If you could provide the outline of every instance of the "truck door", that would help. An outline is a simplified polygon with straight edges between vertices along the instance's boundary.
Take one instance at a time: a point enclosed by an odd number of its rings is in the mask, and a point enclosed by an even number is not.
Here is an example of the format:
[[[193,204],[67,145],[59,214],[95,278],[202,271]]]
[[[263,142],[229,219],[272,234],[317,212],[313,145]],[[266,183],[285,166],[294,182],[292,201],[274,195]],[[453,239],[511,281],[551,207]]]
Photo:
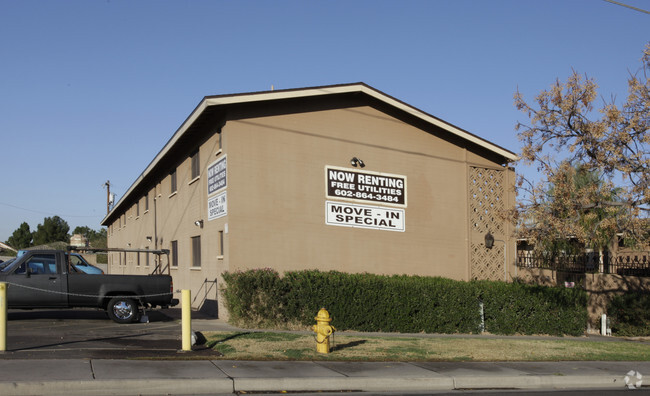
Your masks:
[[[64,285],[66,277],[61,272],[61,266],[57,265],[57,259],[62,260],[57,253],[47,252],[49,253],[34,253],[20,264],[16,268],[13,272],[7,275],[6,280],[9,284],[7,291],[8,306],[13,307],[57,307],[67,305],[67,294],[65,294],[68,285]]]

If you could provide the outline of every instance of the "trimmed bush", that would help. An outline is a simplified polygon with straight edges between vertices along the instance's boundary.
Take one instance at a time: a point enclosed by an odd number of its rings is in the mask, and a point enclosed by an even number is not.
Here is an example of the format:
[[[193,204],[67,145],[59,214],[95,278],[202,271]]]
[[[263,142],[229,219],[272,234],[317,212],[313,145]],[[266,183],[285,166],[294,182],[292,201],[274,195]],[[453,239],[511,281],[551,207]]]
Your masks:
[[[587,303],[587,295],[585,291],[577,288],[550,287],[535,285],[530,285],[518,282],[510,283],[480,281],[481,296],[485,305],[485,325],[487,331],[497,334],[538,334],[567,335],[581,335],[585,332],[588,315],[586,307]]]
[[[608,305],[607,310],[613,334],[621,336],[650,336],[650,295],[644,293],[634,292],[628,292],[622,295],[615,296]]]
[[[325,307],[334,318],[334,326],[341,330],[417,333],[476,333],[480,331],[481,319],[479,302],[483,301],[484,311],[485,331],[496,334],[527,334],[580,335],[584,333],[587,321],[586,293],[579,289],[554,288],[515,283],[480,281],[465,282],[436,277],[406,276],[386,276],[370,274],[351,274],[334,271],[324,272],[311,270],[287,272],[282,276],[270,269],[223,273],[226,287],[223,293],[232,322],[248,326],[269,327],[282,327],[288,324],[297,324],[305,327],[315,324],[314,317],[320,308]]]
[[[281,309],[281,300],[284,294],[281,288],[283,283],[275,270],[268,269],[259,269],[242,272],[224,273],[223,278],[228,286],[224,293],[230,315],[234,319],[240,319],[251,325],[256,325],[260,326],[268,323],[272,325],[283,320]]]

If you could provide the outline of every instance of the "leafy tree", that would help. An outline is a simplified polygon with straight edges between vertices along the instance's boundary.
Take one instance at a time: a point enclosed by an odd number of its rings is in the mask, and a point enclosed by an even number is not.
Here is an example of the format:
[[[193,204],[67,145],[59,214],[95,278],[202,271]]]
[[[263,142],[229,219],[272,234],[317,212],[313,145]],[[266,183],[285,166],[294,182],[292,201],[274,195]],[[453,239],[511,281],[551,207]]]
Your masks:
[[[582,245],[601,251],[614,241],[623,224],[630,221],[629,217],[630,211],[623,207],[618,197],[619,189],[615,188],[611,182],[602,178],[602,173],[587,170],[584,166],[573,167],[569,162],[563,162],[558,167],[547,190],[543,191],[536,191],[536,204],[526,208],[526,215],[528,220],[521,231],[521,235],[536,241],[543,251],[578,253],[577,248],[582,252]],[[607,201],[608,205],[594,204]],[[576,246],[575,241],[582,242]]]
[[[640,72],[628,77],[628,96],[624,104],[618,107],[613,100],[596,109],[597,85],[595,81],[574,71],[564,84],[558,80],[547,90],[541,92],[530,105],[518,90],[515,95],[515,104],[530,120],[529,124],[517,123],[518,138],[523,142],[521,162],[536,165],[543,178],[539,181],[531,181],[520,175],[518,182],[519,205],[513,216],[521,221],[536,225],[542,224],[547,236],[576,236],[581,242],[600,246],[614,232],[624,232],[627,238],[637,241],[648,240],[648,224],[644,218],[650,206],[650,95],[650,43],[644,48]],[[575,170],[582,169],[582,181],[577,180]]]
[[[98,231],[92,230],[88,235],[89,242],[92,247],[99,248],[107,248],[107,230],[104,228],[102,228]]]
[[[43,224],[39,224],[36,230],[33,234],[33,245],[40,245],[52,242],[64,241],[68,243],[69,237],[68,233],[70,228],[66,221],[57,216],[45,218]]]
[[[31,246],[32,238],[32,234],[29,225],[24,221],[12,234],[7,240],[7,244],[11,246],[16,249],[23,249]]]
[[[95,248],[100,248],[104,249],[108,247],[107,240],[107,228],[102,228],[92,236],[89,240],[90,245]],[[97,262],[99,263],[108,264],[108,256],[105,254],[99,254],[97,257]]]
[[[101,228],[99,231],[94,230],[87,226],[77,226],[71,234],[80,234],[87,238],[91,245],[95,247],[100,247],[93,243],[94,240],[97,243],[101,243],[102,240],[106,242],[107,236],[107,232],[105,228]]]
[[[107,248],[107,229],[102,227],[99,231],[95,231],[89,239],[90,245],[96,248]]]
[[[74,229],[73,234],[80,234],[87,238],[90,246],[94,248],[98,248],[103,249],[108,247],[107,242],[107,232],[106,228],[101,228],[97,231],[90,228],[86,226],[78,226]],[[107,255],[105,254],[98,254],[97,257],[97,262],[105,264],[108,262]]]
[[[78,226],[73,230],[72,234],[80,234],[90,240],[92,235],[96,232],[89,227],[87,226]]]

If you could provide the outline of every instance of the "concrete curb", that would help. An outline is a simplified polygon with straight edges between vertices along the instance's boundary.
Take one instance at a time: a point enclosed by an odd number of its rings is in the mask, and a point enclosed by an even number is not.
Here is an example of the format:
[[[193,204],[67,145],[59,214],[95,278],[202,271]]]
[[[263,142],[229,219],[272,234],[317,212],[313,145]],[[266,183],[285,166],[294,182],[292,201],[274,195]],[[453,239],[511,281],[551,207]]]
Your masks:
[[[327,391],[336,392],[356,391],[367,392],[421,392],[432,391],[482,389],[504,390],[508,389],[562,389],[619,388],[623,389],[625,385],[622,377],[566,376],[511,376],[489,377],[473,377],[467,376],[426,378],[388,377],[377,378],[369,377],[343,377],[327,378],[323,377],[301,378],[234,378],[234,391],[251,393],[256,392],[301,392]]]
[[[328,391],[332,392],[347,391],[374,392],[416,392],[478,389],[552,389],[625,388],[623,377],[601,376],[524,375],[491,377],[486,376],[422,377],[384,377],[380,378],[368,377],[325,377],[247,378],[188,379],[184,378],[164,379],[98,380],[13,382],[0,382],[0,395],[7,396],[50,395],[82,396],[186,394],[231,394],[235,392],[305,392]]]
[[[7,396],[62,395],[77,396],[142,395],[181,394],[214,394],[218,393],[227,394],[233,393],[233,380],[229,378],[218,378],[216,379],[150,379],[128,380],[95,380],[61,381],[9,382],[0,382],[0,395]]]
[[[574,375],[569,376],[559,375],[526,375],[522,376],[476,377],[470,376],[454,377],[454,390],[477,389],[574,389],[578,388],[582,389],[597,388],[619,388],[623,389],[625,385],[622,377],[618,377],[600,376],[601,377]]]
[[[454,379],[450,377],[432,378],[385,377],[381,378],[367,377],[318,377],[304,378],[234,378],[234,391],[239,392],[280,392],[284,391],[291,392],[298,392],[303,391],[307,392],[322,391],[340,392],[353,391],[371,391],[375,392],[384,391],[407,391],[454,390]]]

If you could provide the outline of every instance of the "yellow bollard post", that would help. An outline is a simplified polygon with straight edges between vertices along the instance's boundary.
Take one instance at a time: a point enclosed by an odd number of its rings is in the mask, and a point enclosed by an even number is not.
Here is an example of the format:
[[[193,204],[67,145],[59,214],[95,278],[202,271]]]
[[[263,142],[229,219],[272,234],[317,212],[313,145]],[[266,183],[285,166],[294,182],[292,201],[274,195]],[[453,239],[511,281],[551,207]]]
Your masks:
[[[0,282],[0,352],[6,352],[7,327],[7,284],[4,282]]]
[[[191,338],[191,291],[183,289],[182,292],[182,351],[191,351],[191,345],[192,347]]]

